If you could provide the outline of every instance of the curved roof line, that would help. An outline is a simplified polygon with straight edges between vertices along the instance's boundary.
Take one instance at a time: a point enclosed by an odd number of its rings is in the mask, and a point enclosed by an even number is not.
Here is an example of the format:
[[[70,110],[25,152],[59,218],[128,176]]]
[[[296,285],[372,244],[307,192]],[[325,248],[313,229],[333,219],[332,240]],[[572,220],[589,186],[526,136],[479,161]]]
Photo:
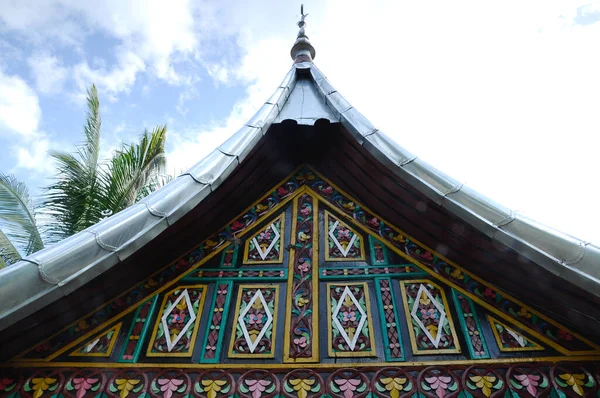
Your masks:
[[[199,204],[233,172],[268,131],[271,124],[291,119],[301,124],[312,125],[318,119],[340,122],[360,144],[391,171],[438,204],[484,233],[551,272],[600,298],[600,247],[587,243],[526,218],[472,190],[404,149],[376,128],[338,93],[313,62],[296,62],[272,96],[242,128],[185,173],[159,190],[132,206],[71,237],[27,257],[15,264],[0,271],[0,331],[5,328],[75,290],[107,270],[122,262],[153,239]]]

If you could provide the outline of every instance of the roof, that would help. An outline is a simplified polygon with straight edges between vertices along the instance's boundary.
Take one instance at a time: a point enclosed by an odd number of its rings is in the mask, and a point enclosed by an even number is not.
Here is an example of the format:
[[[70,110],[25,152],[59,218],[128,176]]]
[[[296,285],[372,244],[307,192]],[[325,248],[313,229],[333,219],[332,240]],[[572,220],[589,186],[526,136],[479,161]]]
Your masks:
[[[267,100],[250,120],[220,146],[176,179],[136,204],[71,237],[27,257],[15,264],[0,271],[0,290],[3,298],[0,302],[0,331],[82,286],[127,259],[196,207],[221,185],[271,130],[272,126],[292,120],[299,125],[310,126],[323,119],[340,124],[350,133],[354,140],[390,171],[437,204],[497,242],[510,248],[533,263],[596,297],[600,298],[600,247],[580,240],[524,217],[469,188],[407,151],[375,127],[336,90],[313,62],[314,50],[304,33],[304,17],[299,25],[300,31],[292,52],[294,64],[272,96]]]

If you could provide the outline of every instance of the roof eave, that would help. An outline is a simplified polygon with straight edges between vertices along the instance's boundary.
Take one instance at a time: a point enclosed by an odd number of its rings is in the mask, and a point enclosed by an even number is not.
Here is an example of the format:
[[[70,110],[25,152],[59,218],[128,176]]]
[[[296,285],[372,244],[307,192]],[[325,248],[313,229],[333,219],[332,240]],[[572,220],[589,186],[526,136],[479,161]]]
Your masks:
[[[336,117],[358,142],[370,153],[393,173],[406,180],[421,193],[487,235],[517,252],[540,266],[596,296],[600,298],[600,247],[588,243],[536,222],[509,209],[465,186],[458,181],[413,155],[373,126],[363,115],[350,105],[332,85],[316,66],[312,65],[311,73],[323,99],[331,108]]]
[[[296,67],[292,67],[280,85],[269,99],[246,124],[220,146],[176,179],[136,204],[104,220],[97,224],[54,245],[35,253],[0,271],[0,289],[3,299],[0,303],[0,331],[77,289],[104,272],[125,260],[198,205],[234,171],[266,133],[279,113],[294,87],[296,80]]]
[[[272,123],[290,119],[302,124],[312,125],[319,118],[341,123],[356,141],[392,172],[408,182],[416,189],[441,206],[487,235],[553,273],[600,298],[600,248],[544,226],[513,212],[469,188],[408,152],[376,128],[339,93],[312,62],[299,62],[294,65],[271,97],[241,129],[184,174],[133,206],[55,245],[34,254],[0,272],[0,289],[3,299],[0,303],[0,331],[80,287],[102,273],[125,260],[198,205],[235,170],[267,132]],[[297,75],[311,79],[318,93],[309,92],[310,98],[324,101],[320,104],[286,104],[296,84]]]

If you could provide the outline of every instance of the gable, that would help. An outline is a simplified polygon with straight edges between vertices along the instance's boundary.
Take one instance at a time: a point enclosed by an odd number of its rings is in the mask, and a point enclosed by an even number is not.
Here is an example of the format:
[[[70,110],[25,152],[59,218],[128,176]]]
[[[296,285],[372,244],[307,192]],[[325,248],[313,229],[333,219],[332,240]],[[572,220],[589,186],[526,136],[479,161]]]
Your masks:
[[[319,368],[340,369],[350,366],[417,366],[430,365],[483,366],[489,363],[508,365],[522,359],[541,363],[600,360],[600,349],[596,344],[549,317],[519,301],[412,238],[311,169],[302,167],[195,248],[116,299],[109,302],[11,361],[11,367],[66,366],[78,368],[135,366],[141,368],[160,366],[191,369],[213,369],[217,362],[222,369],[239,369],[254,364],[271,369]],[[113,329],[120,324],[117,337],[107,356],[71,355]],[[373,379],[373,388],[385,387],[384,376]],[[506,350],[523,341],[525,350]],[[508,377],[504,374],[494,376],[484,372],[485,377]]]
[[[311,206],[322,207],[321,215],[323,226],[318,233],[324,249],[318,254],[325,263],[345,262],[342,273],[350,277],[363,279],[378,275],[379,267],[385,266],[387,275],[402,275],[403,302],[407,309],[406,320],[413,316],[408,309],[412,299],[405,294],[407,287],[429,286],[421,293],[428,296],[432,288],[442,296],[437,301],[450,313],[446,295],[451,295],[456,307],[462,305],[458,297],[464,298],[487,313],[519,330],[523,330],[542,341],[558,353],[565,355],[590,355],[599,353],[597,345],[499,290],[413,239],[332,185],[327,179],[304,167],[285,180],[243,214],[237,217],[224,228],[204,241],[201,245],[132,290],[95,312],[79,320],[63,331],[18,357],[21,360],[55,359],[56,353],[92,337],[110,324],[126,318],[129,313],[142,311],[139,303],[149,306],[161,292],[177,285],[182,281],[206,282],[228,274],[223,271],[207,269],[205,264],[215,256],[219,257],[219,268],[236,267],[229,264],[239,259],[244,264],[257,266],[261,264],[272,266],[259,272],[261,276],[280,273],[281,278],[289,272],[283,258],[284,245],[297,246],[312,233],[315,226],[299,227],[298,220],[291,215],[296,207],[300,218]],[[323,280],[333,280],[339,267],[335,265],[321,270]],[[248,280],[254,271],[229,272],[231,280]],[[163,294],[163,306],[158,306],[164,313],[176,297]],[[247,235],[243,246],[230,243]],[[370,266],[365,266],[365,251],[370,253]],[[292,225],[286,230],[286,217],[292,219]],[[395,264],[390,263],[390,255],[396,256]],[[476,323],[490,323],[484,317]],[[413,277],[406,282],[407,274]],[[401,273],[397,267],[404,267]]]

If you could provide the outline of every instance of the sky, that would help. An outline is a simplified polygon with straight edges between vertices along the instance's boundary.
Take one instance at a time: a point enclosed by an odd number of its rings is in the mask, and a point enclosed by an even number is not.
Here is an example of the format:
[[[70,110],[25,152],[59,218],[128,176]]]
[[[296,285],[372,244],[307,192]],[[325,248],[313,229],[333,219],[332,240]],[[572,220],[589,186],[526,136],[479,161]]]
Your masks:
[[[406,1],[305,0],[307,34],[316,50],[315,62],[340,93],[373,124],[411,152],[474,189],[517,212],[586,241],[600,244],[599,178],[600,162],[600,0]],[[60,0],[0,0],[0,171],[18,176],[37,195],[54,171],[49,149],[72,150],[82,140],[85,115],[85,91],[93,82],[98,87],[102,117],[102,158],[106,158],[124,142],[133,142],[145,130],[165,123],[168,127],[167,156],[169,173],[178,174],[191,166],[240,128],[275,90],[291,66],[289,52],[297,32],[300,2],[273,0],[258,1]]]

